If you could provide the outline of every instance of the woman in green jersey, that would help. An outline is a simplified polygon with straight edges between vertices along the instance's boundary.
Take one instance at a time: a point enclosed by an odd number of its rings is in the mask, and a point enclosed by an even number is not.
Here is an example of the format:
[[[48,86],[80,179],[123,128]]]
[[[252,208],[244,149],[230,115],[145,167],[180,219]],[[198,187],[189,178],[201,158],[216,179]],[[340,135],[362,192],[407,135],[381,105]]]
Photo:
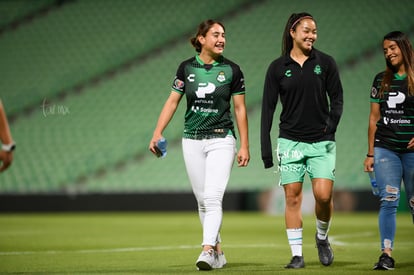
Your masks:
[[[368,153],[363,165],[366,172],[374,171],[379,191],[380,204],[379,217],[379,227],[382,253],[378,260],[373,269],[388,270],[394,269],[394,259],[390,256],[394,246],[394,240],[396,229],[396,214],[399,203],[401,183],[403,180],[407,197],[406,198],[414,217],[414,85],[414,54],[411,43],[406,35],[399,31],[393,31],[383,37],[383,48],[386,65],[386,69],[375,76],[371,91],[368,137]]]
[[[198,54],[180,63],[172,87],[172,91],[161,112],[149,146],[150,151],[156,153],[155,148],[157,141],[162,138],[162,133],[172,118],[182,97],[185,96],[187,102],[182,143],[185,165],[198,205],[198,211],[203,230],[202,251],[195,264],[201,270],[209,270],[213,268],[221,268],[227,263],[221,248],[220,230],[222,222],[222,201],[236,154],[236,135],[230,108],[233,100],[235,117],[240,139],[240,148],[237,153],[237,162],[240,167],[248,166],[249,158],[248,123],[245,102],[245,90],[243,73],[238,65],[222,56],[226,42],[225,29],[222,23],[212,20],[206,20],[199,25],[197,33],[190,41]]]

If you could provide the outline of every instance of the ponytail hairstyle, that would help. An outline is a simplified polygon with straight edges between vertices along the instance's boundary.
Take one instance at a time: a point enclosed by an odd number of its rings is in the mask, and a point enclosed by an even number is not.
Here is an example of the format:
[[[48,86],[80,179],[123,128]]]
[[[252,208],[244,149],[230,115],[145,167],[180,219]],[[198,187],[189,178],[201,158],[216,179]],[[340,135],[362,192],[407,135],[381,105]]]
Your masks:
[[[383,39],[383,43],[386,40],[395,41],[400,50],[402,54],[404,68],[407,75],[408,85],[408,95],[414,96],[414,54],[412,46],[406,34],[402,32],[398,31],[394,31],[385,35]],[[380,98],[382,98],[385,91],[390,91],[391,82],[397,70],[386,58],[386,68],[379,93]]]
[[[219,24],[225,31],[225,28],[223,24],[221,22],[210,19],[204,21],[199,24],[197,32],[195,36],[190,39],[190,42],[195,49],[199,54],[201,51],[202,46],[198,39],[199,36],[205,36],[214,24]]]
[[[293,13],[289,18],[286,24],[283,35],[282,40],[282,56],[287,55],[289,54],[293,47],[293,40],[290,34],[291,29],[292,30],[296,30],[296,28],[302,19],[311,19],[315,21],[316,24],[316,22],[312,15],[308,13],[304,12],[300,13]]]

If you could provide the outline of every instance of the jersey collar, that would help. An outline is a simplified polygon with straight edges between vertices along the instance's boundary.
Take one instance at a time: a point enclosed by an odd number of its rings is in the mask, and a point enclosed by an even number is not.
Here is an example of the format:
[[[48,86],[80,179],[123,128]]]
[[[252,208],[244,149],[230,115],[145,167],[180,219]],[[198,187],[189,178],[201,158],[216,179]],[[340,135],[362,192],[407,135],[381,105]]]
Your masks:
[[[394,76],[395,79],[398,80],[404,80],[407,76],[407,74],[406,73],[402,75],[400,75],[397,73],[395,73]]]
[[[290,53],[286,55],[285,56],[285,65],[289,65],[290,64],[295,63],[297,62],[290,57]],[[314,59],[316,56],[316,49],[314,48],[312,48],[309,58],[305,61],[306,63],[306,61]]]
[[[214,61],[212,64],[212,66],[215,66],[221,63],[223,59],[223,58],[221,55],[218,60]],[[195,57],[197,61],[200,65],[204,66],[205,64],[201,59],[199,56],[199,55],[198,53]]]

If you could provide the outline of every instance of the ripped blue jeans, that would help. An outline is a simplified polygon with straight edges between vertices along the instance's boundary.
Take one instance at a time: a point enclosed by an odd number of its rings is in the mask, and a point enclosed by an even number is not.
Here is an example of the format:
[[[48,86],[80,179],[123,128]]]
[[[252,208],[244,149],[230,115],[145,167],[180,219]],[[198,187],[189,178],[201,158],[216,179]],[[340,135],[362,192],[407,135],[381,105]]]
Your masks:
[[[381,242],[381,251],[385,248],[393,249],[396,229],[396,215],[400,197],[401,182],[403,182],[407,197],[407,201],[413,215],[414,215],[414,196],[413,192],[414,186],[414,153],[398,153],[384,148],[376,147],[374,149],[374,169],[380,193],[379,196],[381,201],[379,213],[379,226]]]

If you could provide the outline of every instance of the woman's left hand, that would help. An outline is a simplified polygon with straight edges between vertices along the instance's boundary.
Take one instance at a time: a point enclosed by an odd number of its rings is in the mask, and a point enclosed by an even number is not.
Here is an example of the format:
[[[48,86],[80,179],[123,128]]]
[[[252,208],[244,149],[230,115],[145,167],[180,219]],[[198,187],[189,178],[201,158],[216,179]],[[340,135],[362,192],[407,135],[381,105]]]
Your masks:
[[[245,167],[247,166],[250,159],[250,157],[249,150],[245,149],[240,149],[237,155],[238,168],[239,167]]]
[[[414,138],[412,138],[409,142],[407,148],[410,149],[414,150]]]

